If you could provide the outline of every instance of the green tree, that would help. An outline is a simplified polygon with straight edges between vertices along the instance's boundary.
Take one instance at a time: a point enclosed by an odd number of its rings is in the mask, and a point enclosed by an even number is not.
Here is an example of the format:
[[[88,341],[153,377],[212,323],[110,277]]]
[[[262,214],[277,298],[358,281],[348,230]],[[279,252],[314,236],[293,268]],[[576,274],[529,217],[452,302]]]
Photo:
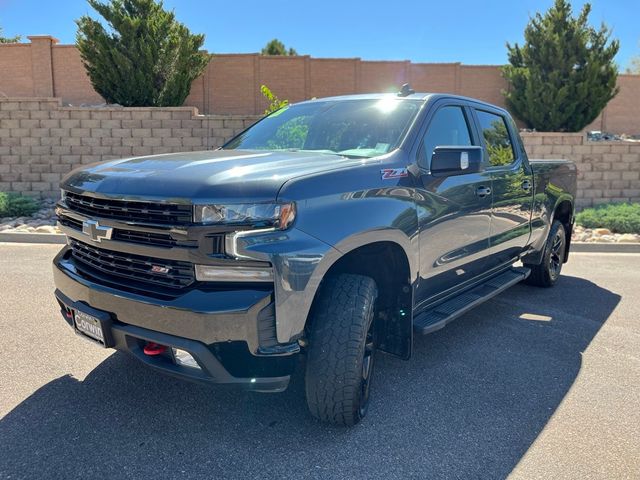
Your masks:
[[[566,0],[556,0],[554,5],[544,14],[537,13],[530,21],[524,32],[525,42],[523,46],[507,44],[509,64],[503,67],[503,74],[511,86],[505,93],[507,105],[514,115],[520,119],[529,127],[541,131],[579,131],[592,122],[617,93],[617,68],[613,60],[619,48],[619,41],[610,39],[610,31],[604,24],[597,30],[588,24],[590,4],[585,4],[578,18],[573,18],[571,6]]]
[[[0,44],[11,43],[15,43],[20,42],[22,36],[18,35],[13,37],[4,37],[3,34],[3,29],[0,25]]]
[[[274,39],[268,42],[261,52],[262,55],[271,55],[290,56],[294,56],[298,55],[297,51],[292,48],[287,49],[283,43],[277,39]]]
[[[505,123],[500,119],[491,123],[492,129],[483,129],[483,134],[490,158],[491,158],[491,166],[503,166],[511,164],[514,160],[514,156],[512,146],[510,142],[509,137]]]
[[[109,103],[116,103],[126,106],[181,106],[189,93],[193,80],[202,74],[209,61],[209,54],[200,50],[204,41],[204,35],[194,35],[181,23],[176,20],[173,11],[164,10],[163,3],[152,0],[112,0],[104,4],[96,0],[88,0],[89,4],[102,16],[108,25],[108,30],[99,22],[86,15],[78,19],[77,46],[93,87]]]

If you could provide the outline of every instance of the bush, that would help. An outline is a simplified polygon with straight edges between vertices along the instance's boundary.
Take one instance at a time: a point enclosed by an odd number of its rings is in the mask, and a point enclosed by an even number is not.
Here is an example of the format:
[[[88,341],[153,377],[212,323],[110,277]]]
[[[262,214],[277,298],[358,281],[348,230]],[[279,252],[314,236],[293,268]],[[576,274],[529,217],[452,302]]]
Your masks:
[[[263,96],[269,103],[268,108],[265,110],[264,115],[268,115],[288,105],[288,100],[281,100],[265,85],[261,85],[260,90]]]
[[[509,64],[503,68],[503,75],[509,83],[509,88],[505,93],[507,105],[510,111],[530,128],[540,131],[559,131],[578,132],[591,123],[618,92],[616,85],[617,69],[614,58],[619,48],[619,41],[610,39],[611,31],[603,24],[598,30],[587,23],[591,5],[585,3],[578,18],[573,17],[570,3],[566,0],[555,0],[554,5],[544,14],[537,13],[530,21],[524,32],[525,41],[523,46],[507,44]]]
[[[173,12],[164,10],[162,2],[154,0],[111,0],[107,3],[102,3],[97,0],[88,0],[89,4],[103,17],[107,25],[107,30],[100,22],[85,15],[78,20],[77,47],[94,89],[109,103],[115,103],[125,106],[181,106],[189,93],[193,81],[202,74],[209,61],[209,54],[200,50],[204,41],[204,35],[194,35],[181,23],[176,20]]]
[[[0,192],[0,217],[12,217],[29,216],[39,210],[39,202],[32,198],[33,197],[24,196],[14,193],[8,193]]]
[[[601,205],[595,208],[588,208],[577,214],[576,219],[577,224],[587,228],[606,228],[615,233],[640,233],[640,204],[636,203],[631,204],[627,203]]]

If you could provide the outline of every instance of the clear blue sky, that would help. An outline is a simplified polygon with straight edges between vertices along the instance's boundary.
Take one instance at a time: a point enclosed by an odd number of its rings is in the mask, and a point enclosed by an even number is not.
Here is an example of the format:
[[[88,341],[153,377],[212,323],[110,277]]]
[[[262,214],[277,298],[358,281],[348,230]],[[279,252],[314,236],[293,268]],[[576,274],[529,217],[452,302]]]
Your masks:
[[[206,34],[206,49],[214,53],[258,52],[269,39],[276,37],[299,52],[317,57],[360,57],[364,59],[409,60],[416,62],[461,62],[467,64],[501,64],[506,62],[505,41],[522,42],[523,30],[531,14],[548,9],[554,0],[461,0],[429,2],[424,0],[385,1],[321,0],[311,2],[303,0],[291,1],[274,0],[270,1],[165,0],[165,6],[174,9],[178,18],[194,32]],[[84,14],[96,15],[84,0],[0,0],[0,23],[6,35],[52,34],[63,43],[74,43],[75,19]],[[613,28],[614,36],[620,40],[621,48],[616,60],[624,70],[631,57],[640,53],[640,0],[592,0],[591,23],[598,25],[603,21]],[[576,12],[582,7],[583,1],[575,1],[573,5]]]

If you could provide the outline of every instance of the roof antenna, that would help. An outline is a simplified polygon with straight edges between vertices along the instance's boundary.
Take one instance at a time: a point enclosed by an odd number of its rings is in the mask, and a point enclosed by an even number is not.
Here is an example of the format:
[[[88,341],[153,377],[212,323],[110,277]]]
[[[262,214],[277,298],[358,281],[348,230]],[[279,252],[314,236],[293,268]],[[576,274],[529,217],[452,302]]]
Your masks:
[[[412,89],[409,83],[406,83],[402,85],[401,90],[396,94],[400,97],[405,97],[407,96],[415,93],[415,90]]]

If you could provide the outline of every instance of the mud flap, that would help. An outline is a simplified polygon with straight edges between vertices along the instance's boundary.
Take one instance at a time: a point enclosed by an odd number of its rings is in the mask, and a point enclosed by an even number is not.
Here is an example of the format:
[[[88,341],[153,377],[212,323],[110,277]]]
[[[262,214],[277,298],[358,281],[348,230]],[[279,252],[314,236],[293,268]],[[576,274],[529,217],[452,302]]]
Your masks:
[[[385,310],[381,311],[376,319],[377,325],[376,325],[378,341],[377,349],[386,353],[394,355],[404,360],[408,360],[412,354],[413,336],[412,297],[411,289],[405,286],[397,302],[398,307],[392,310]]]

